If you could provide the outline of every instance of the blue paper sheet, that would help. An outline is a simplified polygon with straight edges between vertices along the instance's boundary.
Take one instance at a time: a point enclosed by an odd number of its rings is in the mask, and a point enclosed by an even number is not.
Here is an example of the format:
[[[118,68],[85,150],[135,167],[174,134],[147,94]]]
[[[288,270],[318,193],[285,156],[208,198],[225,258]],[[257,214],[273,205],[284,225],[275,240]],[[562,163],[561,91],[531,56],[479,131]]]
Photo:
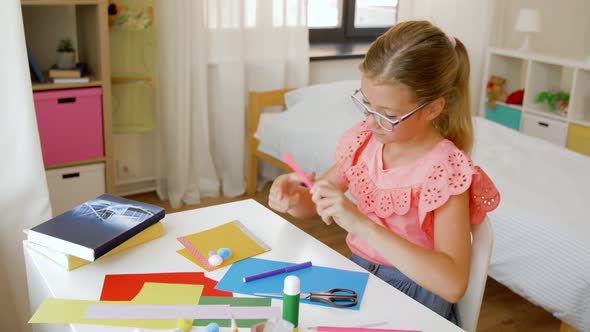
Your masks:
[[[249,258],[237,262],[233,264],[220,281],[215,288],[221,290],[243,294],[266,293],[282,293],[284,282],[284,278],[289,275],[294,275],[300,278],[301,284],[301,293],[324,291],[334,288],[344,288],[353,290],[358,293],[358,304],[344,309],[359,310],[368,279],[368,273],[351,271],[319,266],[314,266],[284,274],[277,275],[245,283],[243,281],[244,277],[296,264],[286,262],[266,260],[255,258]],[[325,306],[330,305],[319,302],[313,302],[302,299],[301,302]]]

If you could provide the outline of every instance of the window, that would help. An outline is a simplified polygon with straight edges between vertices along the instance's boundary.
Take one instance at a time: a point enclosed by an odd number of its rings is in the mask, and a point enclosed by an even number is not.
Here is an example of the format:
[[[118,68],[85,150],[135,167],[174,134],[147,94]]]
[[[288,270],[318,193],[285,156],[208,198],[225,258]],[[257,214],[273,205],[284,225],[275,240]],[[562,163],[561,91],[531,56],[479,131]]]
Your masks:
[[[379,35],[383,33],[390,27],[396,23],[397,19],[398,0],[313,0],[308,2],[307,13],[310,41],[311,43],[332,42],[338,42],[372,40]]]

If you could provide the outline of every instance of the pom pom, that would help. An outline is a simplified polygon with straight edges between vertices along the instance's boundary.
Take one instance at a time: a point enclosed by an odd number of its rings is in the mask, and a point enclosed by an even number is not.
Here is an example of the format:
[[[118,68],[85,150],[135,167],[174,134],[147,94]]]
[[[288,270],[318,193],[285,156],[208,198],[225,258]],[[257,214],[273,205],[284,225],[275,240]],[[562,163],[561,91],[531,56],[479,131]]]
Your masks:
[[[208,260],[209,264],[213,266],[218,266],[223,263],[223,258],[220,256],[216,254],[210,256]]]
[[[228,248],[220,248],[219,250],[218,248],[217,254],[223,258],[224,260],[229,258],[230,257],[232,253],[230,249]]]
[[[206,327],[206,332],[219,332],[219,325],[217,323],[211,322],[213,323],[209,323]]]
[[[215,251],[209,251],[208,256],[210,257],[216,254]]]
[[[187,332],[191,330],[193,321],[192,319],[179,319],[177,323],[177,325],[178,329],[184,332]]]

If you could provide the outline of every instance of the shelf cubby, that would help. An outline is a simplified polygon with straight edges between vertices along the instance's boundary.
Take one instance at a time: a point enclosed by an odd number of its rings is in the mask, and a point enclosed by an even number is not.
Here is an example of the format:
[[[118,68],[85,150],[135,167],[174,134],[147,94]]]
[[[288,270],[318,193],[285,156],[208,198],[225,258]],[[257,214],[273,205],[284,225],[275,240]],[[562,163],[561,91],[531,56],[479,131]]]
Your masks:
[[[590,69],[577,69],[575,83],[570,101],[570,107],[571,111],[569,116],[571,120],[585,125],[590,126]]]
[[[570,67],[537,61],[530,61],[529,75],[527,81],[527,86],[525,90],[524,103],[524,107],[535,113],[539,113],[544,114],[549,117],[554,117],[565,118],[565,114],[558,110],[552,111],[546,102],[538,103],[535,101],[541,92],[545,92],[554,93],[559,91],[571,94],[574,69]]]
[[[490,65],[488,79],[490,75],[500,76],[506,80],[505,87],[507,93],[510,93],[520,89],[524,89],[526,77],[526,72],[528,61],[518,58],[506,55],[498,54],[491,54],[490,59]]]

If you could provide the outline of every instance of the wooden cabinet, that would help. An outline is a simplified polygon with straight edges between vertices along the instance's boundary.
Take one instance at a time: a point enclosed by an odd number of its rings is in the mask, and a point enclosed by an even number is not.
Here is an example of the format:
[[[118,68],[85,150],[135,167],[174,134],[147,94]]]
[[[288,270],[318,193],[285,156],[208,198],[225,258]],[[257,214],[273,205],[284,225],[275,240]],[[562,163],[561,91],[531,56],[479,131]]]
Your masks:
[[[103,193],[115,194],[115,178],[112,140],[112,126],[110,56],[108,26],[108,0],[21,0],[25,41],[39,68],[46,78],[50,67],[56,63],[56,48],[60,40],[67,38],[71,40],[76,53],[76,62],[87,64],[88,70],[89,82],[60,84],[51,82],[45,83],[32,82],[32,88],[36,97],[35,111],[37,115],[52,207],[54,214],[73,207],[81,202]],[[88,91],[97,91],[90,102],[81,96]],[[54,95],[60,97],[54,101],[47,99]]]

